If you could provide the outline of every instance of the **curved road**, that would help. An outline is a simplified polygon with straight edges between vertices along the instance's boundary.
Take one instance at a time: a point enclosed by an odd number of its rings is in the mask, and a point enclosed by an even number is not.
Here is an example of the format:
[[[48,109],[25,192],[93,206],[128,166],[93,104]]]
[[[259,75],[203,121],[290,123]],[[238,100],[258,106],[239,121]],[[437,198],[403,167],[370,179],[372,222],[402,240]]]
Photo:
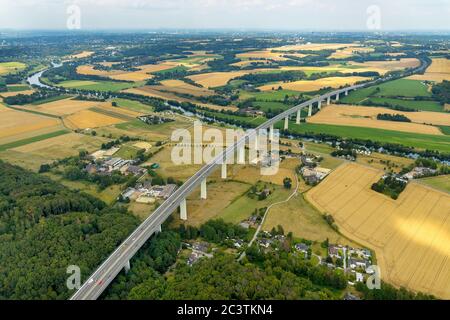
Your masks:
[[[171,214],[176,211],[182,201],[196,188],[201,185],[201,181],[207,177],[222,164],[222,159],[227,159],[233,155],[238,146],[245,144],[247,140],[255,136],[255,132],[253,131],[246,134],[234,144],[226,149],[212,161],[201,168],[196,174],[191,177],[178,189],[160,206],[136,229],[131,234],[97,269],[71,298],[71,300],[93,300],[98,298],[116,276],[124,267],[136,253],[155,232],[158,232],[160,227]],[[311,104],[328,99],[335,95],[390,80],[392,80],[391,76],[383,79],[379,79],[362,84],[350,86],[345,88],[339,89],[314,98],[285,111],[257,127],[255,131],[260,129],[268,129],[277,122],[280,121],[301,109],[306,108]],[[419,72],[425,69],[426,64],[414,70],[415,72]]]

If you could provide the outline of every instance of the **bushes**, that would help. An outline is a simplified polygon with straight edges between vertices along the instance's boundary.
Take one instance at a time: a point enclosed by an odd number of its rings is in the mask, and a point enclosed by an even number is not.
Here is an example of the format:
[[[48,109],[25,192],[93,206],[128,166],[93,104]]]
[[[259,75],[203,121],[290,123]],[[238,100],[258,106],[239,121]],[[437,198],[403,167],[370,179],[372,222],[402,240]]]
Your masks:
[[[399,179],[392,175],[388,175],[384,177],[383,177],[377,182],[373,184],[372,183],[371,189],[377,192],[382,193],[389,196],[393,199],[396,200],[400,194],[406,187],[407,183],[404,181]]]
[[[411,120],[405,116],[401,114],[394,114],[396,115],[390,114],[378,114],[377,116],[377,120],[393,121],[398,122],[411,122]]]

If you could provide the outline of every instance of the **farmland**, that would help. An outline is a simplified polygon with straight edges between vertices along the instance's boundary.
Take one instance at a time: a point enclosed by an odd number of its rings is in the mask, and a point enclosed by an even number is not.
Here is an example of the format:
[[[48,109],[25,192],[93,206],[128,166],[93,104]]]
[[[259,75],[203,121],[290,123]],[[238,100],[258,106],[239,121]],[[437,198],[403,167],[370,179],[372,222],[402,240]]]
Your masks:
[[[77,80],[68,80],[62,82],[58,84],[64,88],[70,88],[84,90],[107,91],[118,91],[136,86],[139,84],[124,82],[119,82],[99,81]]]
[[[450,244],[450,221],[448,217],[450,210],[450,195],[413,183],[409,184],[406,189],[396,201],[370,190],[370,185],[377,180],[384,173],[375,169],[355,164],[345,164],[335,171],[319,185],[307,193],[307,199],[321,211],[332,215],[343,234],[356,241],[375,249],[383,278],[388,281],[398,286],[404,286],[410,289],[429,292],[443,298],[449,298],[450,286],[449,278],[450,274],[448,255]]]
[[[263,91],[269,91],[277,88],[281,86],[284,89],[297,91],[304,92],[316,91],[321,89],[330,87],[332,88],[336,88],[347,85],[352,85],[358,82],[363,81],[370,80],[370,78],[364,77],[354,76],[349,77],[328,77],[315,80],[302,80],[291,82],[277,82],[270,84],[264,85],[258,88]]]
[[[450,81],[450,60],[445,58],[433,58],[431,64],[423,75],[414,75],[409,77],[409,79],[420,80],[424,80],[437,82],[441,82],[444,80]]]
[[[26,65],[24,63],[20,62],[0,62],[0,75],[10,74],[11,73],[15,73],[24,69],[25,69]]]
[[[83,110],[70,115],[64,119],[64,123],[69,127],[73,129],[79,129],[96,128],[120,123],[125,122],[124,120],[114,117],[89,110]]]
[[[319,112],[309,119],[307,123],[316,123],[374,128],[414,133],[442,135],[438,127],[432,125],[450,125],[450,115],[431,112],[397,112],[387,108],[369,107],[362,107],[339,105],[331,105],[325,107]],[[413,122],[397,122],[377,120],[377,114],[402,114]],[[431,125],[426,125],[422,123],[431,124]]]
[[[443,135],[432,135],[385,130],[373,128],[357,127],[309,123],[298,125],[291,123],[289,131],[296,133],[306,133],[310,132],[317,133],[323,133],[348,138],[362,139],[382,142],[387,143],[395,143],[420,149],[431,149],[443,152],[450,152],[450,137]]]

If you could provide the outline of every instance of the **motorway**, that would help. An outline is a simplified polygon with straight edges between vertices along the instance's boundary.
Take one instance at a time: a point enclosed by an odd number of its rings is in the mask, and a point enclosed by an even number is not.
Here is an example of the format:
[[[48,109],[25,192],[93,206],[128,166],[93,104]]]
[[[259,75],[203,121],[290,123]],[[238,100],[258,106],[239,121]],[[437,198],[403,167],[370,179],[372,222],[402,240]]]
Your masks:
[[[196,174],[191,177],[164,202],[136,229],[130,235],[98,268],[88,279],[75,293],[70,299],[73,300],[93,300],[97,299],[135,254],[155,232],[158,232],[160,227],[171,214],[176,211],[182,201],[196,188],[201,184],[202,180],[206,178],[216,169],[222,164],[223,159],[227,159],[234,154],[238,147],[255,136],[255,130],[242,136],[236,143],[226,149],[209,163],[202,167]],[[269,128],[277,122],[295,113],[300,109],[306,108],[311,104],[326,100],[330,97],[363,87],[383,82],[392,79],[390,77],[335,90],[314,98],[289,109],[260,125],[256,130]],[[414,71],[425,70],[423,65]]]

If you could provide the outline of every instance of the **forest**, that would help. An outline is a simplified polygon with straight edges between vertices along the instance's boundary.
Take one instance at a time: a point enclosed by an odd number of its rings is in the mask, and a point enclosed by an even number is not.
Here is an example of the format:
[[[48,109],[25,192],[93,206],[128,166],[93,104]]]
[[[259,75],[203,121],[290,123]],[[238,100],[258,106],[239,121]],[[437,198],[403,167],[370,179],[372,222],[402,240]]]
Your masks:
[[[66,287],[67,271],[68,265],[78,265],[82,273],[82,281],[86,280],[89,275],[138,224],[138,219],[121,209],[107,207],[103,202],[89,195],[69,189],[43,176],[0,161],[0,299],[68,299],[73,292]]]

